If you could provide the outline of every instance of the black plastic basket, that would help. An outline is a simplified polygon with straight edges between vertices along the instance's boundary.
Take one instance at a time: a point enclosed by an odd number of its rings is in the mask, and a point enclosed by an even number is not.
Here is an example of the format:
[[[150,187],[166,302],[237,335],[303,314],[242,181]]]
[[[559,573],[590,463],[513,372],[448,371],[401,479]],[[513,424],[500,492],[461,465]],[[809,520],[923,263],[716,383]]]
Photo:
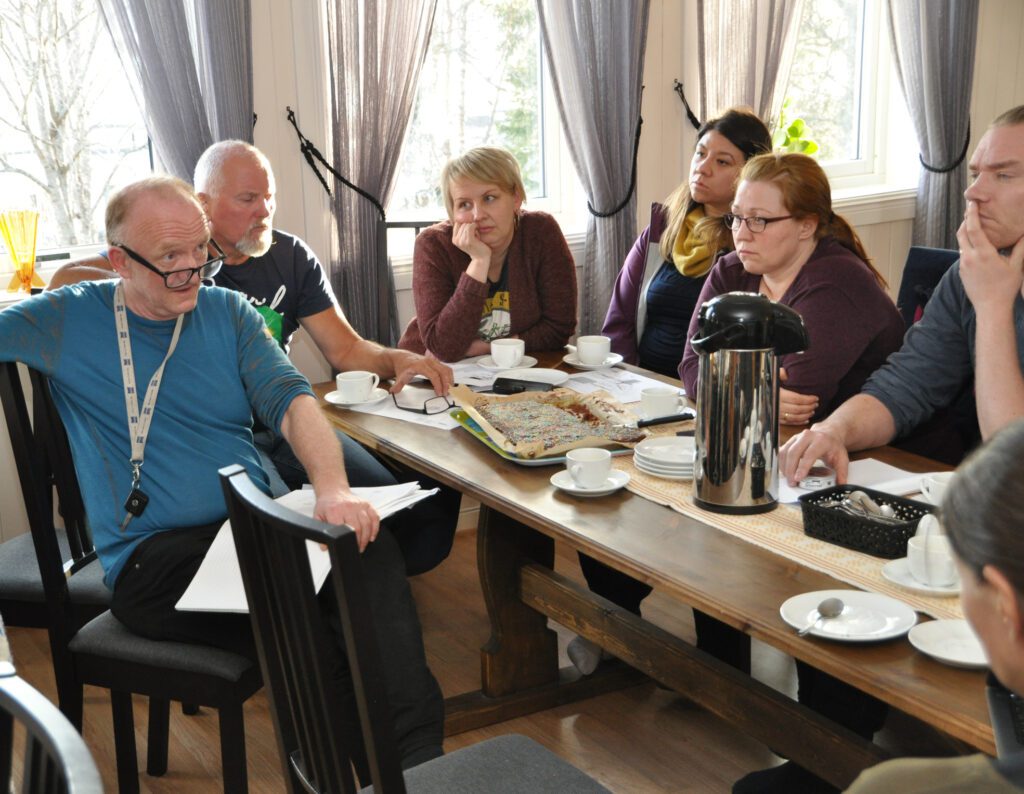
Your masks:
[[[935,506],[895,496],[860,486],[847,484],[813,492],[799,497],[803,516],[804,531],[809,536],[881,558],[894,559],[906,556],[908,540],[916,533],[918,523],[922,516],[935,511]],[[820,504],[838,499],[854,491],[861,491],[871,497],[878,505],[890,505],[902,523],[886,523],[851,514],[837,507],[824,507]]]

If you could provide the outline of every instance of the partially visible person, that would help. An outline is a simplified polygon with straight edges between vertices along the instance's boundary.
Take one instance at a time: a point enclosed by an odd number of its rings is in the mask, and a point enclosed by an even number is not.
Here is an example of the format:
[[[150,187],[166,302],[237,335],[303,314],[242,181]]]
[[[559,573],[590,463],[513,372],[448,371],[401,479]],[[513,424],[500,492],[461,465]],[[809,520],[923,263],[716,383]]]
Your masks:
[[[707,274],[718,254],[732,247],[731,235],[719,219],[729,210],[741,167],[751,156],[771,150],[771,137],[764,123],[752,112],[733,108],[701,126],[688,177],[667,199],[666,205],[653,204],[650,224],[635,242],[617,278],[602,332],[611,338],[612,351],[623,355],[625,361],[674,378],[685,346],[687,329]],[[649,586],[586,555],[579,554],[581,568],[591,591],[638,615],[641,603],[652,590]],[[695,611],[697,646],[748,672],[749,668],[749,644],[722,622]],[[569,642],[569,657],[581,672],[589,673],[596,669],[602,654],[600,647],[580,635]]]
[[[547,213],[522,210],[526,195],[518,163],[510,152],[496,147],[477,147],[448,162],[442,171],[440,184],[449,220],[423,230],[417,237],[414,250],[413,289],[416,313],[399,342],[400,348],[421,353],[428,352],[445,362],[488,353],[491,340],[508,337],[524,339],[526,351],[560,350],[574,333],[577,320],[577,289],[575,265],[557,222]]]
[[[744,166],[731,210],[723,220],[731,229],[736,250],[719,260],[703,286],[698,306],[720,294],[736,291],[760,293],[797,311],[804,321],[811,344],[805,352],[782,357],[786,385],[780,391],[778,415],[781,424],[802,425],[825,415],[858,391],[866,380],[902,343],[905,323],[885,289],[884,279],[873,267],[855,231],[845,219],[833,211],[828,178],[816,160],[797,153],[774,153],[756,156]],[[677,369],[688,394],[697,395],[699,356],[688,344]],[[698,332],[698,315],[694,313],[687,335],[691,338]]]
[[[371,504],[353,494],[346,476],[342,452],[309,385],[267,333],[264,321],[240,294],[199,285],[221,267],[222,256],[208,257],[210,230],[201,205],[189,185],[169,177],[153,177],[120,189],[110,200],[106,214],[107,255],[119,278],[71,285],[27,299],[0,312],[0,360],[22,362],[50,377],[58,410],[65,425],[105,583],[113,591],[111,612],[133,632],[152,639],[204,643],[256,658],[250,623],[246,615],[176,611],[175,605],[190,582],[227,514],[217,470],[234,462],[244,466],[258,487],[269,493],[269,482],[252,442],[253,416],[288,440],[307,471],[316,496],[315,517],[330,523],[350,525],[359,541],[395,731],[404,765],[413,765],[442,754],[443,706],[440,690],[426,664],[420,627],[399,547]],[[347,708],[337,716],[343,730],[360,732],[350,678],[343,655],[341,626],[327,596],[323,601],[332,634],[324,639],[335,660],[334,675]],[[140,493],[149,499],[129,512],[128,497]],[[368,781],[366,758],[355,760],[362,781]]]
[[[951,542],[961,581],[961,597],[964,613],[984,647],[993,675],[1011,691],[1024,696],[1024,537],[1020,530],[1020,506],[1024,498],[1024,422],[1017,421],[999,432],[961,465],[946,491],[941,507],[942,521]],[[948,758],[896,759],[864,771],[848,790],[849,794],[910,794],[966,792],[973,794],[997,794],[1024,790],[1024,752],[995,760],[981,754]]]
[[[621,354],[625,361],[674,378],[687,340],[687,330],[705,279],[719,253],[732,249],[732,238],[719,219],[729,211],[742,165],[754,155],[771,151],[771,135],[762,121],[750,111],[734,108],[705,123],[699,130],[688,178],[668,197],[665,204],[652,204],[650,224],[639,236],[619,272],[602,331],[612,339],[612,351]]]
[[[850,452],[882,445],[904,436],[927,420],[936,410],[950,405],[973,377],[980,430],[984,439],[1024,414],[1024,300],[1021,295],[1024,269],[1024,104],[1001,114],[984,134],[969,162],[971,181],[964,194],[967,201],[966,215],[957,233],[961,259],[948,270],[925,307],[921,320],[908,331],[902,348],[868,380],[863,389],[825,419],[791,439],[780,451],[780,471],[792,484],[800,481],[819,458],[835,469],[839,483],[846,482]]]
[[[381,379],[395,378],[390,391],[399,393],[417,374],[429,378],[437,394],[445,394],[454,379],[450,368],[433,358],[382,346],[362,338],[347,321],[318,258],[301,239],[272,227],[276,205],[276,184],[271,164],[259,149],[243,141],[227,140],[210,145],[196,164],[194,183],[210,222],[212,239],[226,255],[225,266],[213,278],[215,285],[241,292],[263,317],[271,334],[286,352],[298,327],[305,328],[330,365],[339,371],[365,370],[377,373]],[[456,529],[461,494],[398,464],[386,464],[360,444],[338,430],[352,484],[359,487],[382,486],[415,479],[425,488],[440,487],[440,493],[389,519],[406,559],[408,574],[415,575],[434,568],[448,556]],[[264,426],[257,427],[254,439],[275,496],[300,488],[308,476],[285,439]],[[104,272],[102,259],[58,269],[50,286],[115,275]]]

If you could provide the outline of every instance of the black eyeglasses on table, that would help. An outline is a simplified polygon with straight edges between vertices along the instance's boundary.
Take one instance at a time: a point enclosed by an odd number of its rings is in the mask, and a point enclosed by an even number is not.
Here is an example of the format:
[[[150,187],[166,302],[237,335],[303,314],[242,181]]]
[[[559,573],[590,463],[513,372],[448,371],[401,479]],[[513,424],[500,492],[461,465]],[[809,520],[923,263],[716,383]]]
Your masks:
[[[436,396],[425,400],[421,407],[414,407],[401,405],[398,401],[396,394],[392,392],[391,396],[394,403],[398,409],[427,415],[431,415],[443,413],[454,407],[454,403],[444,396]]]
[[[218,273],[226,257],[224,253],[217,243],[211,239],[210,243],[219,255],[208,260],[198,267],[177,269],[169,271],[161,270],[128,247],[123,244],[114,244],[123,250],[127,255],[141,265],[162,277],[166,288],[175,289],[185,286],[191,281],[194,274],[198,274],[200,280],[213,277]]]

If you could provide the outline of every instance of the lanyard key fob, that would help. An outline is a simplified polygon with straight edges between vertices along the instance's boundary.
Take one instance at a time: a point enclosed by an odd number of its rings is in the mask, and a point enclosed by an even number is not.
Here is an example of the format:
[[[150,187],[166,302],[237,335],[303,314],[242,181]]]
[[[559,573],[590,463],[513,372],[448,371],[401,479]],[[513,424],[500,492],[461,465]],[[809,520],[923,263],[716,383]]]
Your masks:
[[[124,504],[124,508],[127,513],[133,516],[137,517],[141,516],[148,504],[149,498],[144,492],[137,488],[133,488]]]

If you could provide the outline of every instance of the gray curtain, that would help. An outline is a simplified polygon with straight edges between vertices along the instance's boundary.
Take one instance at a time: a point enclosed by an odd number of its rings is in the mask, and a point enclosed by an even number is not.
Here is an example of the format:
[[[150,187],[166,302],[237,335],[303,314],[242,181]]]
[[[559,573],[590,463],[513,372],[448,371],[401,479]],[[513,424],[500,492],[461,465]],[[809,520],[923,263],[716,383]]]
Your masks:
[[[191,183],[195,163],[205,148],[215,141],[233,137],[252,142],[253,106],[250,0],[172,0],[156,2],[149,0],[99,0],[100,9],[126,70],[141,89],[140,101],[157,156],[167,171]]]
[[[915,128],[922,162],[919,179],[912,242],[916,245],[954,249],[958,247],[956,233],[964,212],[965,156],[970,134],[969,115],[978,14],[978,0],[888,0],[888,23],[898,78]]]
[[[537,0],[538,16],[558,109],[574,165],[586,192],[591,209],[588,224],[583,271],[579,325],[581,333],[595,333],[601,328],[610,300],[615,278],[635,238],[636,197],[632,187],[634,144],[641,107],[642,76],[650,0]],[[593,212],[611,215],[603,218]]]
[[[393,189],[402,145],[414,105],[420,71],[425,58],[437,0],[332,0],[329,5],[329,28],[333,166],[386,208]],[[383,223],[376,205],[365,197],[336,181],[332,189],[337,241],[329,267],[331,282],[354,328],[363,336],[391,347],[398,338],[397,311],[392,270],[385,254]]]
[[[731,106],[746,106],[753,109],[771,129],[776,123],[786,88],[804,0],[698,0],[699,118],[704,121]]]

